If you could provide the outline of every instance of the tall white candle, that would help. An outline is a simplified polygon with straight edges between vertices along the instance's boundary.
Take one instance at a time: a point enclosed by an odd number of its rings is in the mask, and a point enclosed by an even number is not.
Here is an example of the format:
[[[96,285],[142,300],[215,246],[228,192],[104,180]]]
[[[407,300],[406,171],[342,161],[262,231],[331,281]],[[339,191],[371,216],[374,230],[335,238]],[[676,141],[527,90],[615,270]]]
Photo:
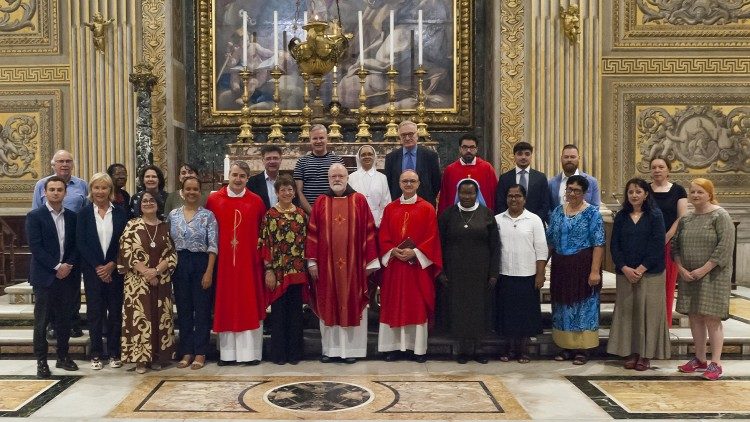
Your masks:
[[[248,60],[247,52],[248,48],[248,42],[247,19],[247,12],[243,10],[241,12],[243,24],[242,41],[242,59],[243,57],[242,64],[243,66],[247,66]]]
[[[359,38],[360,60],[360,66],[364,68],[364,50],[363,27],[363,16],[362,11],[358,11],[358,20]]]
[[[308,12],[306,11],[304,12],[303,13],[303,25],[307,25],[308,21]]]
[[[421,66],[423,65],[423,16],[421,8],[418,12],[418,65]]]
[[[274,66],[278,66],[279,47],[278,20],[278,12],[274,10],[274,26],[273,30],[274,34],[274,51],[273,49],[274,55]]]
[[[389,35],[390,41],[390,65],[393,66],[394,64],[394,40],[395,36],[394,31],[394,10],[390,10],[390,31]]]
[[[230,160],[229,155],[225,155],[224,162],[224,170],[223,168],[224,176],[224,180],[228,180],[230,169]]]

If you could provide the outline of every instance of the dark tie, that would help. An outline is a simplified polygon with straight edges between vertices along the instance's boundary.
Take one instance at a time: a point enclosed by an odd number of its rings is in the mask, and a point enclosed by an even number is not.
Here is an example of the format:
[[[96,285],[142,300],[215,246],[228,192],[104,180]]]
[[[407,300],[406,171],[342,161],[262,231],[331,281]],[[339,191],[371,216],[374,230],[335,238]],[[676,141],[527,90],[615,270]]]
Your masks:
[[[404,170],[409,169],[415,170],[414,158],[413,156],[414,152],[412,151],[407,151],[406,154],[406,160]]]
[[[528,180],[526,175],[527,171],[524,169],[520,171],[520,173],[519,184],[524,187],[525,190],[528,191]]]

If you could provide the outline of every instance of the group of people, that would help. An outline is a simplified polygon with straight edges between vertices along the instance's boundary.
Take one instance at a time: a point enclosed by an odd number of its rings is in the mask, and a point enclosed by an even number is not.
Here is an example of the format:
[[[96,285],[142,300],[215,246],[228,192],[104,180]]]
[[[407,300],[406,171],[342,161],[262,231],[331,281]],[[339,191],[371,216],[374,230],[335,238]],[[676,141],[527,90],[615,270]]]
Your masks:
[[[82,273],[91,339],[91,368],[100,370],[107,360],[112,368],[135,362],[138,374],[158,368],[176,355],[179,368],[201,369],[206,363],[211,329],[218,334],[219,365],[239,364],[258,365],[263,357],[263,330],[270,304],[270,361],[295,364],[303,358],[303,302],[319,317],[323,362],[354,362],[367,354],[367,307],[380,287],[378,350],[387,362],[407,358],[423,363],[427,358],[428,333],[441,330],[455,340],[454,354],[458,362],[489,362],[480,345],[490,330],[507,339],[499,360],[529,363],[528,339],[542,332],[540,298],[547,262],[551,259],[552,338],[561,351],[554,359],[585,365],[591,349],[599,346],[599,316],[605,234],[597,179],[579,170],[579,151],[573,144],[562,148],[562,172],[551,179],[531,167],[533,147],[524,141],[513,146],[515,168],[497,177],[493,166],[476,155],[480,143],[473,134],[460,137],[458,160],[441,172],[437,153],[418,144],[416,124],[404,120],[397,129],[402,146],[386,154],[383,174],[375,169],[376,149],[364,144],[356,154],[357,170],[349,175],[341,157],[328,149],[327,129],[319,124],[310,129],[311,151],[298,160],[292,175],[280,173],[283,149],[271,143],[260,149],[264,171],[253,176],[246,162],[231,162],[227,186],[204,197],[194,167],[180,166],[180,190],[169,194],[164,191],[165,177],[157,166],[148,166],[139,173],[140,190],[130,198],[123,188],[128,174],[119,163],[85,182],[71,175],[74,163],[68,151],[58,151],[52,161],[55,174],[39,181],[26,225],[33,259],[30,280],[36,294],[34,343],[39,377],[47,377],[45,325],[51,320],[58,343],[58,369],[78,369],[66,352]],[[607,352],[624,357],[626,369],[647,370],[651,360],[670,357],[669,332],[676,280],[681,280],[676,310],[689,316],[697,355],[678,369],[683,372],[703,371],[708,380],[721,376],[722,321],[728,314],[734,227],[727,212],[717,205],[713,185],[706,179],[693,179],[688,192],[669,180],[669,161],[658,157],[651,161],[651,183],[635,177],[626,183],[622,210],[616,214],[610,247],[617,274],[616,303]],[[178,345],[174,333],[174,303],[177,309]],[[706,338],[711,344],[711,363],[707,362]],[[687,212],[688,198],[695,211]]]

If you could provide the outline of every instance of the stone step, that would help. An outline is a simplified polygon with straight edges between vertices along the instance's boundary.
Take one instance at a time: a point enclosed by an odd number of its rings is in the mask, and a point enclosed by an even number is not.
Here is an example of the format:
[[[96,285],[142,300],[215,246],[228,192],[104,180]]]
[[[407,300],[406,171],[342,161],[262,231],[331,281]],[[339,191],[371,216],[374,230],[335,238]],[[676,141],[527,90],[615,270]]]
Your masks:
[[[25,282],[9,286],[4,289],[5,294],[9,296],[8,303],[15,304],[34,304],[34,297],[33,288],[28,282]],[[81,281],[80,291],[82,303],[85,303],[85,294],[83,282]]]
[[[0,330],[0,356],[4,353],[24,354],[33,355],[33,328],[4,328]],[[69,339],[69,345],[70,353],[82,354],[85,355],[88,349],[90,341],[88,331],[84,329],[84,335],[81,337]],[[54,353],[54,348],[56,344],[56,340],[52,339],[48,339],[49,347],[49,353]]]

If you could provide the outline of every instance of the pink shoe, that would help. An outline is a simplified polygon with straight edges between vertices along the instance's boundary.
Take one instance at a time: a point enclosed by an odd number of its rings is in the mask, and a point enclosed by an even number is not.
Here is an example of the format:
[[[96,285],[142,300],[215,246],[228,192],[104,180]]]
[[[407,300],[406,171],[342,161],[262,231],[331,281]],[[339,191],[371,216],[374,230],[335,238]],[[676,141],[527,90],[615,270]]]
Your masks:
[[[705,361],[701,362],[697,357],[693,357],[692,359],[683,365],[678,366],[678,371],[685,373],[692,373],[698,371],[705,371],[709,364]]]
[[[708,366],[703,375],[704,380],[705,379],[714,381],[719,379],[722,374],[722,367],[715,363],[716,362],[711,362]]]

